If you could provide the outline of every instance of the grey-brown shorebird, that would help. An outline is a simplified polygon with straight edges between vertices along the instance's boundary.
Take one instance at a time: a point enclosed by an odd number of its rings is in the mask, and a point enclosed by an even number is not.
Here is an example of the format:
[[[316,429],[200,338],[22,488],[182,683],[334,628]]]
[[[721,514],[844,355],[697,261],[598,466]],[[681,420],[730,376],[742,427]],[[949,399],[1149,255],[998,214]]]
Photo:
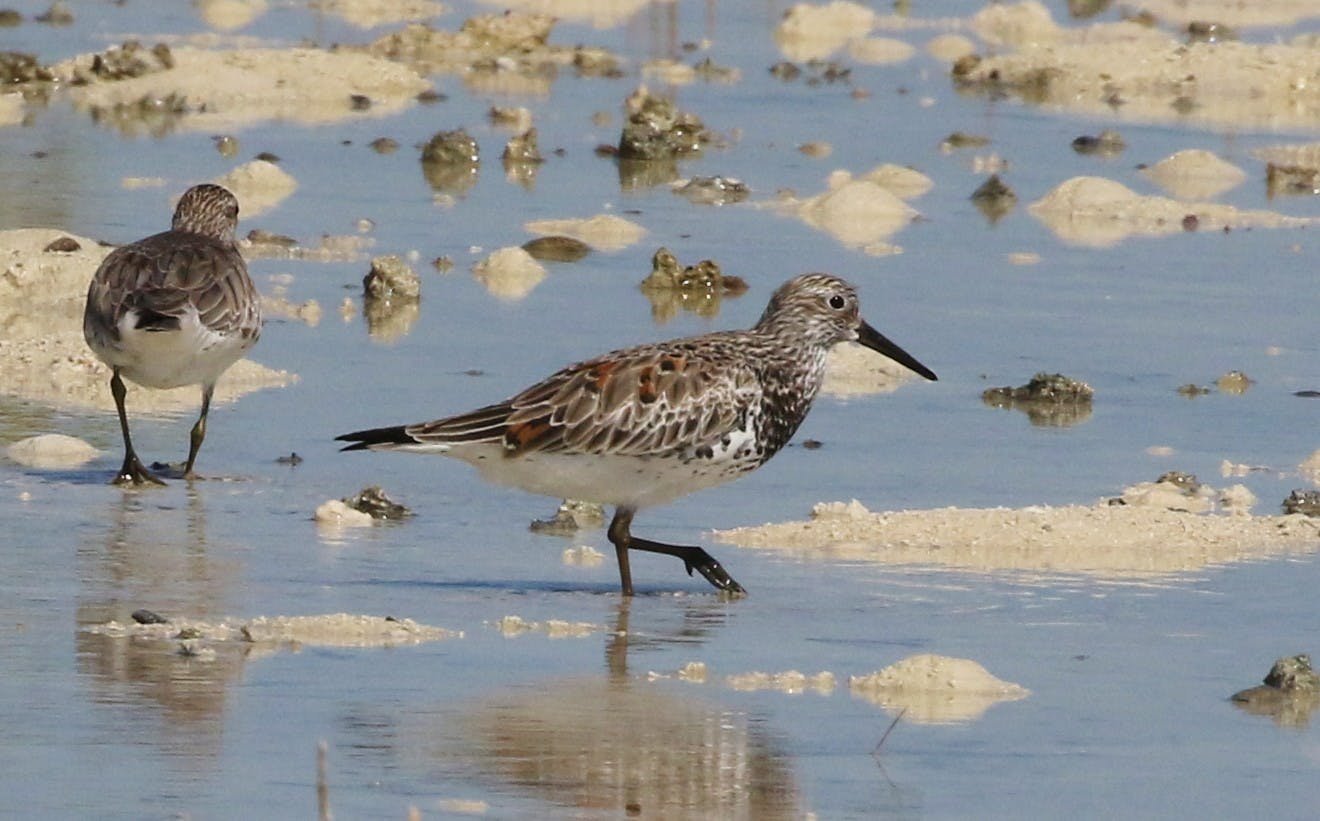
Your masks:
[[[616,550],[623,595],[633,595],[628,550],[635,549],[680,557],[690,575],[694,569],[720,590],[739,595],[746,591],[700,546],[671,545],[633,536],[629,530],[636,511],[732,480],[762,465],[787,443],[805,417],[823,382],[827,352],[838,342],[855,341],[934,381],[936,374],[860,318],[856,289],[836,276],[816,273],[793,278],[777,289],[757,324],[749,330],[730,330],[627,348],[569,366],[508,399],[464,414],[415,424],[364,430],[336,437],[351,444],[344,448],[440,453],[474,464],[486,480],[540,494],[597,502],[616,507],[607,535]]]
[[[92,351],[112,369],[111,384],[126,452],[114,484],[164,483],[142,464],[133,447],[126,413],[124,377],[146,388],[163,389],[200,383],[202,390],[201,414],[191,431],[188,456],[180,476],[195,479],[194,466],[206,432],[207,417],[217,378],[258,341],[262,321],[260,299],[234,240],[239,208],[236,196],[222,186],[202,183],[187,190],[177,204],[170,229],[115,249],[99,266],[89,287],[84,316],[84,336]]]

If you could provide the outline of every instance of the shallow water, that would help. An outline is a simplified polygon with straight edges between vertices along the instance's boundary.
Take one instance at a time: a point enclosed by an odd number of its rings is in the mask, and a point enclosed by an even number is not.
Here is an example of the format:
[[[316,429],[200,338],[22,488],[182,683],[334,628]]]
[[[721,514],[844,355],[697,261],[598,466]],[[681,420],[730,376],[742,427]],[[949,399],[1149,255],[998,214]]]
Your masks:
[[[1024,208],[1071,175],[1103,174],[1144,193],[1157,190],[1134,170],[1184,148],[1208,148],[1250,174],[1222,202],[1320,217],[1315,198],[1268,198],[1254,147],[1316,139],[1316,134],[1231,133],[1076,118],[954,93],[943,66],[923,54],[895,67],[853,66],[852,85],[783,84],[765,70],[780,57],[769,33],[788,4],[659,4],[612,30],[562,23],[553,40],[604,45],[631,58],[686,55],[675,44],[709,38],[714,61],[742,69],[741,83],[683,85],[676,99],[732,142],[680,167],[681,174],[738,176],[764,204],[781,188],[816,194],[834,168],[860,174],[884,161],[919,168],[936,186],[913,204],[925,217],[893,238],[904,254],[873,258],[770,208],[696,206],[660,187],[622,190],[615,165],[591,149],[617,140],[620,104],[639,79],[557,79],[548,97],[477,94],[451,76],[433,78],[448,100],[391,117],[314,128],[273,123],[238,131],[239,157],[222,158],[208,133],[124,138],[58,102],[0,138],[0,228],[42,225],[121,243],[164,228],[172,195],[267,150],[300,184],[283,206],[241,224],[312,240],[373,219],[374,253],[418,253],[424,300],[412,331],[388,345],[370,339],[360,314],[341,322],[337,304],[358,295],[366,264],[253,260],[258,287],[291,273],[290,300],[316,299],[326,311],[319,325],[272,319],[252,358],[299,375],[299,383],[215,408],[198,468],[220,479],[127,494],[104,484],[119,461],[114,410],[83,415],[0,398],[2,442],[53,430],[87,439],[105,452],[83,470],[37,471],[0,461],[0,516],[10,531],[0,558],[0,619],[4,656],[0,813],[44,817],[283,817],[315,811],[315,744],[328,742],[329,802],[339,817],[442,816],[481,811],[495,817],[617,817],[632,804],[646,817],[743,817],[1304,816],[1320,795],[1320,736],[1312,725],[1286,726],[1235,709],[1226,696],[1257,682],[1276,657],[1314,650],[1315,553],[1137,584],[1043,575],[980,575],[809,560],[709,545],[752,596],[726,603],[664,556],[633,558],[638,599],[621,605],[610,547],[598,530],[567,540],[527,532],[556,502],[482,484],[466,466],[438,459],[336,452],[332,437],[343,430],[440,416],[500,398],[567,362],[628,343],[753,323],[774,285],[803,270],[830,270],[859,284],[868,320],[939,373],[940,381],[844,402],[823,396],[795,441],[820,439],[820,450],[790,447],[755,476],[639,515],[636,532],[678,544],[708,539],[707,529],[805,516],[817,500],[857,498],[873,509],[1087,503],[1176,468],[1218,485],[1246,483],[1267,513],[1301,480],[1294,467],[1316,448],[1317,403],[1292,393],[1318,387],[1314,228],[1180,234],[1097,249],[1064,245]],[[88,634],[83,628],[141,609],[190,618],[348,612],[398,616],[465,632],[463,638],[389,649],[318,648],[183,658],[171,646]],[[902,720],[875,751],[896,713],[849,694],[847,680],[920,652],[971,658],[1032,694],[952,725]],[[559,265],[524,300],[500,301],[467,273],[492,249],[524,242],[529,219],[590,216],[608,209],[648,229],[641,244]],[[45,62],[140,35],[205,31],[188,6],[160,18],[133,4],[77,8],[74,26],[0,28],[0,49],[35,50]],[[684,312],[660,326],[637,286],[661,244],[687,263],[710,257],[752,286],[710,320]],[[1022,383],[1036,371],[1061,371],[1096,388],[1094,414],[1071,428],[1044,427],[979,402],[984,387]],[[484,159],[477,184],[450,208],[435,204],[412,146],[462,124],[481,141]],[[529,106],[548,157],[531,192],[505,179],[496,158],[507,135],[486,122],[490,104]],[[332,533],[316,529],[313,509],[375,483],[419,514],[403,524]],[[328,16],[281,5],[241,32],[282,41],[361,42],[372,37]],[[1019,206],[992,226],[966,198],[982,181],[970,158],[996,153]],[[726,675],[793,670],[839,677],[832,694],[734,690]],[[135,418],[135,441],[146,458],[182,457],[191,418]],[[585,637],[504,636],[492,623],[507,615],[596,624]],[[1111,161],[1074,154],[1070,140],[1116,126],[1129,147]],[[1245,395],[1179,396],[1179,384],[1206,384],[1233,368],[1256,380]],[[938,142],[955,129],[991,137],[988,147],[942,154]],[[565,565],[560,551],[585,542],[608,554],[598,567]],[[1218,476],[1222,460],[1270,467],[1232,480]],[[816,139],[833,144],[828,160],[806,158],[795,146]],[[963,3],[921,4],[920,16],[966,14]],[[122,177],[164,176],[165,187],[124,190]],[[692,660],[708,665],[704,684],[674,675]],[[402,148],[380,157],[366,143],[387,134]],[[436,24],[451,29],[475,9],[459,4]],[[1041,254],[1036,266],[1008,262],[1018,250]],[[442,253],[457,264],[445,275],[427,265]],[[274,462],[292,450],[305,458],[296,468]],[[920,47],[933,31],[899,36]]]

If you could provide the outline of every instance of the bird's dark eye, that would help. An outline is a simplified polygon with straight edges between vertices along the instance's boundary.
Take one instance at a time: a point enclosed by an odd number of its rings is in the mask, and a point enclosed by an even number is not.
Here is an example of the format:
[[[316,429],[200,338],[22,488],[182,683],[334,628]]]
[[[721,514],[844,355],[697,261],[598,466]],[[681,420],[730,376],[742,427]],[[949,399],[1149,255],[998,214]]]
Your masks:
[[[836,310],[842,310],[846,304],[846,300],[841,295],[835,295],[829,298],[828,303],[830,307]]]

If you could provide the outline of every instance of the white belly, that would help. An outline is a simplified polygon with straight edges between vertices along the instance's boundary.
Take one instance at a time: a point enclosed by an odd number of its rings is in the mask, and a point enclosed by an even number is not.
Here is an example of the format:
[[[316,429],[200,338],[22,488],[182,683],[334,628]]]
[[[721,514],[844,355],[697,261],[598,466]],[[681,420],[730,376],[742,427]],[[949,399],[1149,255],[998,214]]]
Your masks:
[[[641,508],[662,504],[692,492],[728,482],[745,472],[728,460],[690,460],[686,463],[675,457],[639,457],[530,453],[508,457],[495,445],[455,447],[446,454],[472,463],[487,481],[547,496],[595,502],[600,504]]]
[[[111,366],[119,367],[123,376],[144,387],[164,389],[194,384],[213,384],[226,369],[236,362],[255,341],[253,337],[219,334],[200,323],[196,310],[182,316],[179,331],[147,331],[135,328],[137,317],[132,311],[125,313],[119,324],[120,337],[117,345],[107,351],[97,352]]]

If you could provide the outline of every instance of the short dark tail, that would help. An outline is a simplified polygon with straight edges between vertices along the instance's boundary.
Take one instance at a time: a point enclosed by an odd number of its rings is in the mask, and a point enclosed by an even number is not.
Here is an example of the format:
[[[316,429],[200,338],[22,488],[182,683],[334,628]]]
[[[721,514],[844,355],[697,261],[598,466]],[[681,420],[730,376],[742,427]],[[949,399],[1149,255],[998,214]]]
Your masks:
[[[368,449],[377,446],[416,444],[416,440],[406,433],[405,426],[392,426],[358,431],[337,436],[335,441],[344,441],[353,443],[341,448],[341,451],[348,451]]]

